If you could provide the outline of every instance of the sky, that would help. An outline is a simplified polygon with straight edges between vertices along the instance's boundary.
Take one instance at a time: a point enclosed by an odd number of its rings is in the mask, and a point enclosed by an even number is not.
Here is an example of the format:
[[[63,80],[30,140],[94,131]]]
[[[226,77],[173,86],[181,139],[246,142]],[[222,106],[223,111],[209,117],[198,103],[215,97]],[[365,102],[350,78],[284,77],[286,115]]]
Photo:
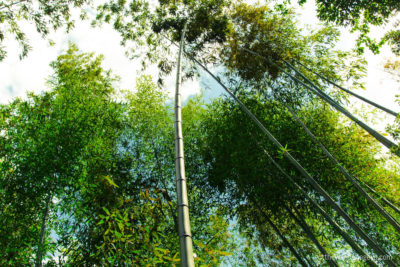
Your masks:
[[[348,88],[358,94],[365,97],[394,111],[400,112],[400,107],[396,100],[396,95],[400,94],[400,84],[393,75],[384,70],[384,66],[387,60],[400,60],[400,57],[396,57],[388,46],[384,46],[378,55],[375,55],[366,48],[364,56],[367,62],[367,72],[365,80],[366,90],[355,90]],[[301,7],[297,5],[296,7],[300,16],[298,21],[304,25],[316,25],[320,23],[316,15],[315,1],[307,1],[305,5]],[[355,45],[358,34],[350,33],[350,28],[340,27],[341,36],[336,48],[347,51],[353,49]],[[372,116],[367,117],[374,122],[373,127],[379,131],[384,132],[387,125],[394,123],[394,117],[383,112],[379,111]],[[379,27],[371,27],[371,36],[378,40],[382,37],[386,30],[390,28],[394,22],[400,19],[400,14],[391,19],[385,28]],[[354,97],[349,97],[350,105],[345,108],[352,110],[363,108],[366,110],[374,110],[370,105],[366,104]],[[389,135],[388,138],[393,140]]]
[[[0,63],[0,103],[7,103],[16,97],[24,97],[27,91],[39,92],[47,89],[46,80],[52,72],[49,64],[61,53],[66,50],[69,41],[76,43],[83,52],[93,52],[104,55],[105,59],[103,65],[105,69],[110,69],[121,78],[119,85],[121,89],[133,89],[136,79],[140,73],[140,62],[128,59],[125,55],[125,48],[120,45],[120,36],[111,26],[106,24],[99,28],[92,28],[89,21],[82,22],[77,20],[76,28],[67,34],[61,30],[55,33],[50,34],[49,38],[54,41],[55,45],[51,46],[47,40],[42,39],[33,26],[25,23],[23,27],[29,39],[32,49],[26,58],[20,60],[18,56],[21,50],[15,40],[7,40],[3,43],[8,52],[7,58]],[[366,90],[356,92],[396,111],[400,110],[399,106],[395,101],[395,95],[399,94],[400,84],[388,73],[384,71],[384,63],[389,58],[395,58],[389,48],[385,47],[379,55],[374,55],[368,50],[365,55],[368,63],[368,72],[366,82]],[[211,87],[215,92],[206,91],[206,94],[216,95],[223,91],[207,77],[203,76],[198,80],[185,82],[182,89],[183,99],[200,91],[200,87]],[[315,25],[319,23],[315,13],[315,3],[309,0],[304,7],[298,7],[299,19],[300,24],[305,24]],[[348,33],[348,29],[341,28],[342,36],[337,48],[348,50],[354,48],[356,35]],[[166,89],[172,98],[175,84],[175,73],[166,79]],[[377,125],[383,131],[386,123],[392,121],[387,117],[378,116]],[[372,29],[373,37],[380,37],[383,31],[379,29]],[[156,68],[152,65],[144,74],[156,74]],[[357,100],[352,98],[350,103],[356,107],[361,106]]]

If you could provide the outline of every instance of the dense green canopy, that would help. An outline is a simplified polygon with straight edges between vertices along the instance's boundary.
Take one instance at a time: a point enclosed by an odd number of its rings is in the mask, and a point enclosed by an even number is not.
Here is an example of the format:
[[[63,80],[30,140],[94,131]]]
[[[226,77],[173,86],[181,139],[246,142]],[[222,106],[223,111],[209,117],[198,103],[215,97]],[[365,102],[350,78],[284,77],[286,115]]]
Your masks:
[[[332,224],[326,221],[326,216],[333,220],[369,255],[376,256],[375,251],[359,237],[327,202],[284,157],[289,151],[303,167],[376,243],[388,252],[394,262],[399,261],[400,235],[360,194],[296,122],[283,104],[290,106],[304,123],[350,173],[394,205],[400,205],[400,186],[398,160],[390,154],[384,155],[379,144],[355,124],[343,117],[289,76],[301,79],[301,75],[285,67],[285,62],[304,64],[338,84],[346,83],[355,88],[363,88],[361,79],[365,74],[365,62],[353,52],[345,52],[334,49],[339,33],[334,27],[326,26],[306,31],[298,27],[294,11],[283,4],[249,5],[240,1],[213,0],[195,1],[159,1],[153,5],[136,1],[107,1],[98,8],[95,23],[112,23],[132,56],[139,54],[144,65],[156,62],[162,74],[169,74],[176,67],[171,42],[179,40],[184,23],[188,26],[185,51],[188,59],[196,58],[202,63],[219,67],[221,79],[284,147],[278,150],[248,118],[234,101],[224,96],[206,100],[200,95],[190,98],[183,108],[183,131],[192,229],[196,264],[207,266],[222,264],[241,265],[296,265],[300,257],[310,265],[326,264],[323,254],[336,255],[338,264],[365,264]],[[49,90],[28,96],[0,106],[0,265],[57,265],[153,265],[171,266],[179,263],[179,239],[177,233],[174,157],[174,140],[172,107],[164,89],[156,86],[151,76],[140,76],[133,91],[118,91],[118,79],[102,67],[102,57],[82,52],[71,43],[69,48],[52,63],[53,75],[48,79]],[[35,21],[43,34],[47,34],[49,26],[56,28],[69,21],[69,12],[72,5],[83,7],[86,1],[39,4],[39,11],[27,11],[33,2],[0,4],[1,23],[6,23],[27,48],[13,16]],[[338,19],[339,24],[358,19],[352,12],[363,9],[375,25],[390,15],[387,9],[368,11],[369,6],[363,6]],[[307,77],[341,104],[347,105],[347,97],[308,71]],[[186,78],[201,73],[194,63],[187,59],[185,69]],[[399,214],[378,198],[379,202],[399,221]],[[397,139],[399,134],[398,119],[389,132]],[[277,165],[304,189],[304,193],[279,169]],[[315,203],[327,212],[322,214]]]
[[[149,77],[143,77],[138,81],[136,93],[124,93],[126,102],[117,101],[113,88],[115,80],[110,73],[101,68],[101,57],[94,58],[93,54],[81,54],[73,44],[66,54],[60,56],[52,65],[55,71],[49,82],[53,90],[39,95],[30,94],[27,100],[17,99],[10,104],[1,106],[1,162],[0,169],[2,222],[0,227],[1,261],[3,265],[18,263],[29,264],[35,259],[40,238],[40,229],[44,223],[47,229],[43,249],[44,258],[60,256],[65,264],[138,264],[179,262],[174,207],[175,198],[173,157],[171,113],[163,92],[156,88]],[[225,252],[224,246],[228,245],[227,223],[216,215],[219,209],[217,203],[209,203],[205,196],[212,195],[213,191],[202,193],[194,186],[191,196],[193,207],[197,262],[218,261]],[[198,168],[190,159],[197,161],[196,156],[189,153],[188,168]],[[203,176],[205,170],[199,169],[196,175]],[[44,212],[47,205],[51,206],[46,217]]]

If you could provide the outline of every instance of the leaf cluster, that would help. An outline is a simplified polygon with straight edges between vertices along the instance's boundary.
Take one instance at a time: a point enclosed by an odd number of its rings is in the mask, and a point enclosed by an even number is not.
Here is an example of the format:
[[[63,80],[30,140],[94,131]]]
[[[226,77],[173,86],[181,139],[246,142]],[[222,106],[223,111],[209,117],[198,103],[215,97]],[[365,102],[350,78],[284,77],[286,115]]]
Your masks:
[[[0,4],[0,22],[1,28],[0,33],[0,61],[3,60],[6,55],[6,50],[1,44],[9,36],[7,35],[13,36],[22,48],[20,56],[21,59],[26,56],[31,48],[27,37],[21,26],[21,21],[23,20],[33,24],[38,32],[43,37],[47,36],[51,30],[56,30],[64,26],[68,32],[70,30],[74,27],[74,22],[71,18],[71,12],[72,8],[81,8],[81,18],[86,18],[86,13],[85,9],[91,1],[85,0],[68,0],[56,1],[52,0],[48,1],[16,0],[11,1],[2,1]]]
[[[354,0],[344,1],[336,0],[332,1],[326,0],[316,0],[318,17],[323,21],[335,23],[337,25],[346,26],[350,26],[352,30],[360,33],[357,43],[358,51],[363,53],[365,45],[367,47],[373,52],[378,53],[380,48],[386,41],[387,37],[392,38],[393,32],[379,41],[372,39],[369,34],[370,30],[370,26],[381,26],[386,24],[389,19],[400,11],[400,5],[398,1],[394,0],[375,1],[363,0]],[[395,52],[398,43],[394,38],[392,43]],[[304,4],[307,0],[299,0],[299,4]]]

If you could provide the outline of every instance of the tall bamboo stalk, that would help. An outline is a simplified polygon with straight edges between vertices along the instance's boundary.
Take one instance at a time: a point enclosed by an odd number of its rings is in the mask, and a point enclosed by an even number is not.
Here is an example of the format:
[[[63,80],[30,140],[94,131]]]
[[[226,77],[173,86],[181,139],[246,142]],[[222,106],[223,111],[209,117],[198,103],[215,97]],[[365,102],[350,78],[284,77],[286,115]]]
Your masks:
[[[400,215],[400,209],[395,205],[391,202],[382,196],[376,191],[367,184],[364,182],[360,180],[356,177],[355,178],[359,183],[365,187],[383,202],[390,207],[396,212]]]
[[[260,57],[264,59],[268,62],[276,66],[285,74],[293,80],[297,82],[329,104],[334,108],[343,114],[356,123],[371,135],[378,141],[389,149],[396,155],[400,157],[400,152],[397,145],[363,122],[361,121],[343,107],[324,92],[320,89],[299,71],[288,62],[283,60],[286,66],[293,70],[307,82],[311,87],[289,73],[282,67],[276,63],[271,61],[269,58],[265,57],[258,53],[250,50],[246,48],[242,47],[242,49],[252,54]]]
[[[290,208],[289,209],[286,205],[282,205],[286,210],[290,216],[290,217],[294,219],[296,223],[300,226],[309,238],[315,245],[318,249],[322,255],[327,264],[332,267],[337,267],[339,266],[334,259],[326,250],[317,239],[313,233],[310,227],[306,222],[299,212],[295,209],[297,216],[293,214],[293,213]]]
[[[296,61],[297,63],[307,70],[313,73],[322,79],[340,89],[345,92],[371,105],[396,117],[397,115],[398,117],[398,113],[380,105],[372,101],[353,92],[339,85],[325,77],[318,73],[312,70],[304,65],[298,61]]]
[[[186,55],[211,76],[238,104],[240,107],[260,129],[267,137],[271,141],[279,148],[284,151],[283,155],[290,161],[311,184],[317,192],[321,194],[329,205],[338,212],[338,213],[348,224],[368,245],[377,255],[381,256],[387,265],[395,267],[396,265],[391,259],[390,255],[373,240],[352,220],[346,212],[342,209],[307,171],[301,166],[297,160],[293,158],[289,152],[285,150],[283,146],[275,138],[254,115],[233,93],[230,89],[225,86],[213,73],[195,58],[189,55]],[[174,42],[169,39],[172,43],[176,45]]]
[[[42,266],[43,248],[44,239],[46,228],[46,223],[49,211],[49,209],[51,198],[51,194],[49,194],[47,199],[46,202],[46,206],[43,214],[42,221],[41,229],[40,234],[37,250],[36,256],[36,260],[35,267],[40,267]]]
[[[275,232],[281,239],[286,247],[288,247],[291,252],[296,258],[303,267],[307,267],[308,266],[306,263],[297,251],[292,245],[281,232],[278,228],[272,221],[269,217],[265,212],[263,212],[265,217],[264,217],[267,223],[272,227]]]
[[[186,182],[184,160],[183,138],[182,131],[181,100],[181,94],[180,90],[181,84],[181,59],[184,43],[184,38],[187,24],[185,22],[185,25],[181,35],[177,65],[176,89],[175,98],[175,119],[174,123],[175,131],[175,142],[176,156],[175,160],[176,174],[176,179],[178,210],[178,215],[179,237],[180,241],[181,263],[182,267],[190,267],[194,266],[192,239],[190,226],[189,211]]]
[[[378,203],[376,199],[369,195],[361,186],[356,180],[336,159],[320,141],[316,137],[308,128],[298,117],[292,109],[285,103],[283,103],[286,108],[291,114],[293,117],[301,126],[307,134],[319,147],[323,152],[339,169],[349,182],[351,182],[361,195],[366,198],[369,203],[389,222],[398,233],[400,233],[400,225],[398,221],[394,218]]]
[[[250,134],[254,139],[257,144],[262,150],[267,157],[273,164],[297,189],[301,191],[306,198],[329,223],[339,235],[341,235],[344,239],[352,248],[358,255],[366,261],[369,266],[373,267],[377,267],[378,265],[368,254],[364,252],[360,246],[336,223],[325,211],[325,210],[316,203],[312,198],[308,196],[307,192],[299,185],[292,178],[287,172],[282,169],[282,168],[252,135]]]
[[[313,92],[323,100],[328,103],[337,110],[356,123],[371,135],[378,141],[384,145],[389,149],[395,154],[400,157],[400,153],[398,150],[398,146],[387,138],[357,118],[350,112],[348,111],[337,102],[319,88],[309,79],[298,70],[285,60],[284,62],[289,68],[293,70],[309,84],[313,87],[311,88],[296,78],[295,79],[296,81],[301,83],[307,89]],[[289,76],[292,78],[293,80],[293,76]]]
[[[301,165],[282,145],[265,127],[255,116],[235,95],[232,91],[228,88],[207,68],[196,59],[194,57],[188,56],[204,70],[227,92],[235,101],[240,107],[260,129],[267,137],[271,142],[281,150],[284,151],[283,154],[310,183],[318,193],[322,195],[327,203],[334,209],[338,212],[338,213],[348,224],[374,251],[377,255],[381,256],[385,263],[389,266],[395,267],[396,265],[391,259],[390,255],[380,246],[367,234],[355,222],[333,199],[320,185]]]

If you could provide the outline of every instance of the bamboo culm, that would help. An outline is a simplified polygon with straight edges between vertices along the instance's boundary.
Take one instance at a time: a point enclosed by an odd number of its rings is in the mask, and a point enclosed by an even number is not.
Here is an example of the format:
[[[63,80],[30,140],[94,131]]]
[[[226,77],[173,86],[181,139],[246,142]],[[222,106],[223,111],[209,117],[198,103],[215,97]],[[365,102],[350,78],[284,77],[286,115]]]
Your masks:
[[[329,195],[311,176],[291,155],[276,139],[263,125],[245,105],[234,95],[232,91],[225,86],[217,77],[202,64],[198,60],[186,53],[185,54],[192,60],[212,77],[234,100],[238,103],[240,107],[253,121],[268,138],[272,142],[281,150],[284,151],[283,154],[302,174],[311,184],[315,189],[316,191],[320,193],[331,207],[335,209],[338,213],[361,238],[374,250],[376,254],[380,256],[384,259],[388,266],[396,266],[387,252],[373,241],[348,215]]]
[[[328,103],[337,110],[356,123],[371,135],[378,141],[392,151],[398,156],[400,156],[400,153],[397,145],[379,133],[363,122],[361,121],[348,111],[339,104],[328,95],[320,89],[311,81],[295,68],[291,64],[286,61],[284,61],[287,66],[293,70],[299,75],[308,83],[313,87],[311,88],[303,83],[301,83],[304,87],[319,96],[320,98]],[[301,82],[299,79],[295,78],[295,81]],[[293,79],[295,77],[289,76]]]
[[[371,135],[378,141],[391,150],[398,156],[400,156],[400,151],[398,150],[398,146],[388,139],[383,136],[363,122],[358,119],[335,101],[329,96],[316,86],[306,77],[289,63],[285,60],[284,62],[289,68],[293,70],[309,83],[312,87],[309,86],[300,80],[289,73],[282,67],[275,63],[271,61],[267,58],[258,53],[242,47],[243,50],[248,52],[254,55],[262,58],[268,62],[274,65],[278,68],[285,74],[293,80],[297,82],[306,88],[306,89],[315,94],[330,105],[343,114],[356,123],[365,130]]]
[[[272,221],[269,217],[268,215],[261,207],[258,203],[258,202],[253,200],[259,210],[264,216],[265,221],[272,227],[275,232],[280,238],[284,244],[291,252],[296,258],[303,267],[308,267],[308,266],[300,255],[297,251],[286,238],[281,232],[278,228]]]
[[[291,176],[285,172],[282,168],[272,157],[260,144],[256,141],[258,145],[262,149],[264,153],[267,157],[273,164],[297,189],[301,191],[306,198],[328,222],[332,226],[336,232],[344,238],[344,239],[352,248],[359,256],[367,262],[369,266],[373,267],[377,267],[378,265],[368,254],[364,252],[360,246],[336,223],[325,211],[320,205],[313,200],[301,186],[297,184]]]
[[[382,201],[391,208],[397,213],[400,215],[400,209],[395,205],[391,202],[385,198],[383,197],[377,192],[367,184],[361,181],[357,178],[356,178],[358,182],[368,189],[371,192],[377,196]]]
[[[265,218],[267,222],[273,229],[276,232],[283,242],[289,249],[299,262],[303,267],[307,267],[308,266],[297,251],[296,250],[291,244],[280,231],[277,227],[270,219],[266,214],[265,217]]]
[[[393,111],[385,107],[357,94],[339,85],[325,77],[318,73],[305,66],[305,65],[297,61],[296,60],[297,63],[307,70],[316,75],[327,82],[334,86],[351,95],[371,105],[394,116],[398,116],[399,113]]]
[[[398,233],[400,233],[400,225],[379,203],[365,191],[355,179],[336,159],[326,148],[315,136],[308,128],[298,117],[292,109],[285,103],[283,104],[293,117],[301,126],[307,134],[319,147],[323,152],[339,169],[349,182],[353,184],[355,188],[359,191],[362,196],[366,198],[369,203],[391,224]]]
[[[181,35],[181,38],[177,63],[176,89],[175,98],[175,118],[174,122],[175,134],[175,151],[176,159],[175,157],[176,177],[178,219],[181,259],[181,266],[186,267],[194,267],[193,248],[191,231],[190,226],[189,209],[186,180],[185,174],[183,142],[182,125],[181,102],[181,94],[180,90],[181,84],[181,59],[184,48],[184,40],[187,26],[186,22]]]
[[[231,90],[226,87],[223,83],[202,64],[196,59],[188,55],[189,57],[212,77],[239,105],[244,112],[252,119],[261,130],[268,138],[272,142],[282,151],[284,151],[283,154],[302,174],[310,183],[316,191],[320,193],[331,207],[335,209],[338,213],[349,225],[374,251],[378,255],[382,257],[389,266],[396,266],[391,259],[387,252],[372,240],[350,217],[330,196],[311,176],[300,164],[297,160],[292,157],[290,153],[286,150],[284,148],[279,142],[263,125],[245,105],[235,96]]]
[[[40,267],[42,266],[43,248],[44,238],[46,230],[46,224],[49,211],[51,198],[51,194],[49,194],[47,199],[46,202],[46,206],[43,215],[41,229],[40,234],[37,251],[36,256],[36,260],[35,267]]]
[[[312,232],[310,227],[300,215],[296,210],[297,216],[293,214],[291,210],[285,205],[283,205],[286,210],[290,216],[303,230],[309,238],[315,245],[318,249],[329,266],[338,267],[339,267],[335,260],[333,258],[325,249],[320,243]]]

